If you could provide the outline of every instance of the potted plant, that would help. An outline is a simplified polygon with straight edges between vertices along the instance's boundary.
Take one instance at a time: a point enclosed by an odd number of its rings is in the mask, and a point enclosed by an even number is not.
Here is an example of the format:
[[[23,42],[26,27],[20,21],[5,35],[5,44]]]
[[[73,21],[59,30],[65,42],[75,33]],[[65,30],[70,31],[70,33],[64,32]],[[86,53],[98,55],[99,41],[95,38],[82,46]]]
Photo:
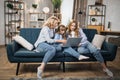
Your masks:
[[[97,19],[96,18],[92,18],[91,21],[92,21],[92,25],[96,25]]]
[[[32,4],[33,10],[33,12],[36,12],[37,4],[33,3],[35,4]]]
[[[62,1],[63,0],[51,0],[54,7],[54,12],[56,13],[60,12],[60,8]]]
[[[13,4],[9,3],[8,2],[7,6],[9,9],[13,9]]]
[[[37,4],[32,4],[32,6],[35,10],[37,8]]]

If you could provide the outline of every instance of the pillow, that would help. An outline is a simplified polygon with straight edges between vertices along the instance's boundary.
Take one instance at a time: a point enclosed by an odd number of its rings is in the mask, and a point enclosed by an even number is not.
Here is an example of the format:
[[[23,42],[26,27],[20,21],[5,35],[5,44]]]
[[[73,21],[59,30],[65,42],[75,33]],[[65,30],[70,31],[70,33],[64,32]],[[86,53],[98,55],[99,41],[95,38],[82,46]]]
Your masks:
[[[13,39],[14,40],[18,43],[25,48],[29,50],[31,50],[35,47],[33,45],[26,40],[21,36],[17,35],[18,36],[14,36]]]
[[[96,46],[98,48],[96,49],[101,49],[101,47],[103,43],[104,39],[105,41],[105,36],[97,34],[96,33],[92,41],[92,44]]]

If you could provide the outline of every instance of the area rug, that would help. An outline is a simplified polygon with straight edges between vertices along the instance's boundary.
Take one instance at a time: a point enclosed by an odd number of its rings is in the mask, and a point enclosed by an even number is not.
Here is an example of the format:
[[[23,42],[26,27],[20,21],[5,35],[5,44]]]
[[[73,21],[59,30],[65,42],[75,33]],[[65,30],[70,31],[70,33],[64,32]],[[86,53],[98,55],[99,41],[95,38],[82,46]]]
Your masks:
[[[112,77],[114,78],[105,77],[103,78],[104,77],[100,77],[86,78],[55,78],[57,77],[49,78],[45,78],[41,79],[35,78],[20,78],[14,77],[16,78],[12,78],[9,80],[120,80],[120,77]]]

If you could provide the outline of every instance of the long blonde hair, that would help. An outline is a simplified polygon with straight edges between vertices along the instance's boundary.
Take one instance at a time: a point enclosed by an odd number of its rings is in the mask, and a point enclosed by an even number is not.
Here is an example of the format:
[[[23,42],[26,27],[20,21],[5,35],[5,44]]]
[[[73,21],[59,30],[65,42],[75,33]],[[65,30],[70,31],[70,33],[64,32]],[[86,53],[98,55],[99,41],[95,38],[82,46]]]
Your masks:
[[[49,17],[43,25],[43,26],[47,26],[51,28],[51,26],[53,26],[55,21],[58,21],[59,23],[59,19],[55,16],[50,16],[52,17]]]
[[[79,26],[77,21],[74,20],[70,22],[68,26],[68,34],[71,35],[71,29],[70,29],[72,24],[75,23],[76,27],[75,25],[75,36],[78,37],[79,35],[79,27],[77,26]]]

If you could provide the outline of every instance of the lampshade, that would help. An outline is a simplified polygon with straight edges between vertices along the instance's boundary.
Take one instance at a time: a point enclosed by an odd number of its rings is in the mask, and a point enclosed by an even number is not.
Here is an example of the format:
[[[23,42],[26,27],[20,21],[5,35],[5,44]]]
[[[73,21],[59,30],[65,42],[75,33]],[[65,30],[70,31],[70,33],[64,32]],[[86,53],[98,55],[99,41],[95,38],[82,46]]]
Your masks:
[[[44,7],[43,10],[44,13],[49,13],[49,11],[50,11],[48,7]]]
[[[81,10],[77,13],[81,15],[82,14],[84,13],[82,12]]]

